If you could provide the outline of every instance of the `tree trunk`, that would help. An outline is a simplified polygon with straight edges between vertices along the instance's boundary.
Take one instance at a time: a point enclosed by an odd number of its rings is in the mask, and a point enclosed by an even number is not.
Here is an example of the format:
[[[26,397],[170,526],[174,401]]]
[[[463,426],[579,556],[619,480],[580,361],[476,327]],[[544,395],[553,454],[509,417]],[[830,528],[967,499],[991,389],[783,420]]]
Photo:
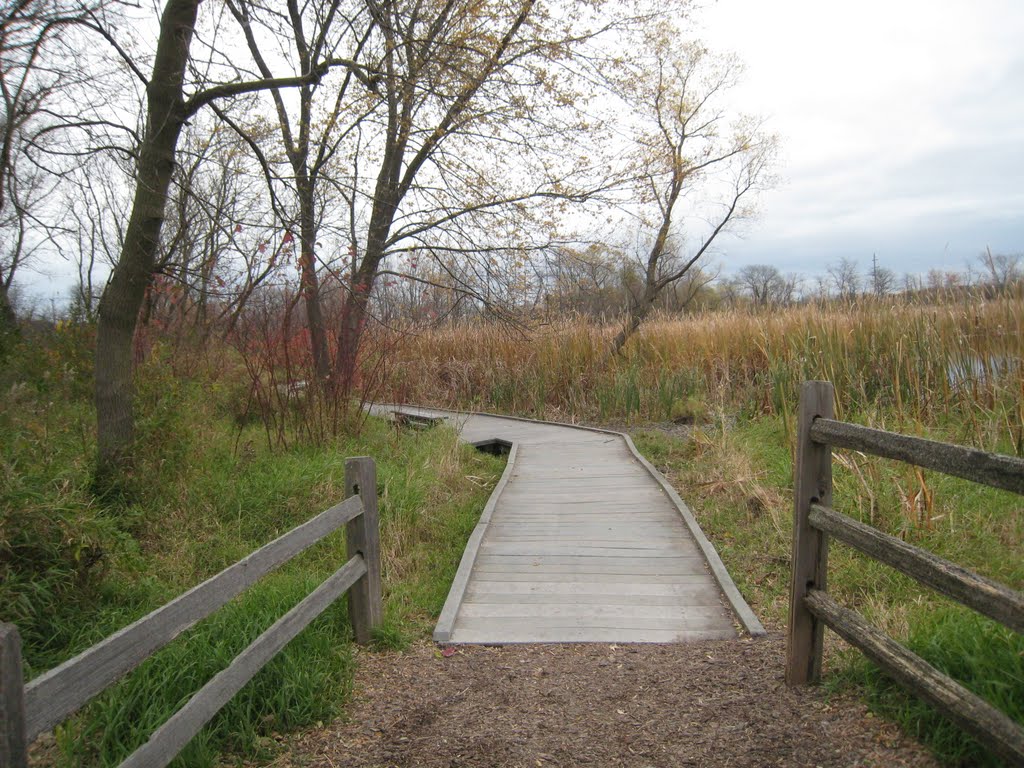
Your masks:
[[[102,296],[99,309],[95,363],[95,400],[97,412],[98,444],[97,486],[102,488],[118,481],[130,460],[134,429],[132,365],[132,343],[141,306],[152,277],[175,158],[175,150],[185,116],[182,89],[199,0],[168,0],[162,18],[152,78],[147,88],[147,126],[137,160],[135,197],[120,256]]]
[[[315,253],[316,238],[315,205],[312,185],[307,177],[299,180],[300,236],[300,252],[301,288],[305,307],[315,374],[320,383],[326,382],[330,375],[331,370],[327,347],[326,334],[321,307]]]
[[[656,293],[647,290],[642,298],[636,302],[630,311],[622,327],[613,340],[609,354],[609,359],[621,353],[625,345],[653,309]]]
[[[365,253],[360,265],[354,274],[350,293],[344,305],[336,343],[333,386],[337,392],[348,394],[354,384],[359,348],[365,326],[367,308],[379,265],[385,256],[388,238],[401,194],[396,179],[404,147],[404,143],[391,152],[383,163],[378,179],[374,204],[371,216]]]
[[[4,283],[0,282],[0,342],[5,335],[18,333],[17,318],[9,299],[8,288]]]
[[[359,350],[365,325],[368,302],[376,269],[375,265],[368,269],[365,259],[362,268],[357,272],[351,291],[343,307],[338,331],[333,383],[336,392],[345,395],[349,394],[354,384]]]

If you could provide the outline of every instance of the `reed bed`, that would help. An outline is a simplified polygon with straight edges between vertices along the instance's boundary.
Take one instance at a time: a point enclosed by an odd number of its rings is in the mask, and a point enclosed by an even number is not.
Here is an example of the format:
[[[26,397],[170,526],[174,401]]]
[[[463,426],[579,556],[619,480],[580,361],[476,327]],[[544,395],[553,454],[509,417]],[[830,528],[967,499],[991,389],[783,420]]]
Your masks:
[[[710,410],[789,416],[795,406],[801,381],[826,378],[836,385],[840,418],[858,412],[901,429],[955,422],[968,428],[959,438],[1021,454],[1024,437],[1024,301],[1013,298],[932,306],[867,301],[850,306],[802,306],[761,313],[736,310],[658,317],[645,324],[619,357],[609,356],[608,345],[618,326],[576,318],[517,330],[497,323],[454,324],[406,332],[404,340],[394,348],[386,396],[395,401],[500,411],[538,417],[605,422],[698,421]]]

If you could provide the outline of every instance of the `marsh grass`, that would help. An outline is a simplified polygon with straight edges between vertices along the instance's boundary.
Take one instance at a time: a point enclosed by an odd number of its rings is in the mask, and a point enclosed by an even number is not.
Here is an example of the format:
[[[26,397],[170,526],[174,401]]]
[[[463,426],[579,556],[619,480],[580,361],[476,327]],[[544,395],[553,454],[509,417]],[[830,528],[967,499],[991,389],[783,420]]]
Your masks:
[[[857,305],[801,306],[761,314],[735,310],[656,318],[644,324],[620,357],[609,358],[606,350],[617,326],[596,324],[583,319],[558,321],[521,334],[483,323],[452,325],[415,332],[396,351],[387,395],[393,400],[457,407],[475,407],[537,417],[641,422],[677,419],[680,403],[694,397],[746,415],[790,415],[802,380],[832,380],[841,396],[840,414],[874,412],[895,429],[911,431],[946,420],[954,425],[964,441],[986,446],[1000,445],[1016,455],[1024,452],[1024,367],[1024,301],[1011,299],[929,306],[865,301]]]

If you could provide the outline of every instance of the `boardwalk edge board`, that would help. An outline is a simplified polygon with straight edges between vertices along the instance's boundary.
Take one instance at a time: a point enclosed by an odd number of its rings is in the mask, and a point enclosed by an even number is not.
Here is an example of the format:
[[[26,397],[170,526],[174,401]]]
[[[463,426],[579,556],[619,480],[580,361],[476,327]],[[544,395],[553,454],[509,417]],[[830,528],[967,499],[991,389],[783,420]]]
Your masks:
[[[433,640],[437,643],[446,643],[450,641],[453,628],[484,536],[499,498],[513,474],[519,445],[512,441],[504,471],[487,502],[476,526],[468,541],[448,595],[433,633]]]
[[[446,408],[391,404],[374,404],[371,408],[386,412],[400,412],[404,407],[450,414],[454,417],[482,416],[531,423],[573,428],[621,438],[633,456],[662,489],[675,507],[697,544],[710,570],[738,621],[750,636],[761,636],[766,634],[765,628],[742,596],[713,545],[704,533],[689,508],[667,480],[638,450],[628,434],[612,430],[563,422],[556,422],[475,411],[459,411]],[[435,642],[448,642],[450,635],[483,535],[476,537],[475,530],[463,558],[434,635]],[[504,473],[484,510],[488,521],[500,495],[511,476],[515,446],[514,446]],[[463,583],[459,587],[459,578],[466,567]],[[441,625],[451,607],[446,627]],[[486,524],[482,515],[480,524]],[[456,597],[455,605],[450,605]]]

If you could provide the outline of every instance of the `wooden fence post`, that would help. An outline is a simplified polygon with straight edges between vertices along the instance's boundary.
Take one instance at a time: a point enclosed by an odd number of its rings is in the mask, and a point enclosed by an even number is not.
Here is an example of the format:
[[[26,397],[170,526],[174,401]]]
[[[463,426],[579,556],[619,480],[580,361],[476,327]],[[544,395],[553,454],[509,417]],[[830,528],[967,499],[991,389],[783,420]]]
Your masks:
[[[794,478],[795,484],[790,603],[787,644],[786,682],[791,686],[817,682],[820,678],[824,625],[805,606],[803,600],[809,589],[825,591],[828,554],[828,536],[810,526],[808,518],[811,504],[815,502],[825,506],[832,505],[832,485],[831,447],[813,442],[809,432],[815,417],[833,418],[834,389],[831,383],[822,381],[807,381],[802,384],[798,420],[798,437]]]
[[[20,635],[14,624],[2,623],[0,627],[0,766],[15,768],[27,768],[28,763],[24,708],[25,704]]]
[[[363,513],[347,524],[347,550],[349,559],[358,553],[363,556],[367,571],[366,575],[354,584],[349,591],[349,615],[357,643],[370,642],[372,631],[380,625],[382,618],[382,595],[378,506],[375,463],[371,457],[347,458],[345,479],[346,497],[357,494],[362,498]]]

